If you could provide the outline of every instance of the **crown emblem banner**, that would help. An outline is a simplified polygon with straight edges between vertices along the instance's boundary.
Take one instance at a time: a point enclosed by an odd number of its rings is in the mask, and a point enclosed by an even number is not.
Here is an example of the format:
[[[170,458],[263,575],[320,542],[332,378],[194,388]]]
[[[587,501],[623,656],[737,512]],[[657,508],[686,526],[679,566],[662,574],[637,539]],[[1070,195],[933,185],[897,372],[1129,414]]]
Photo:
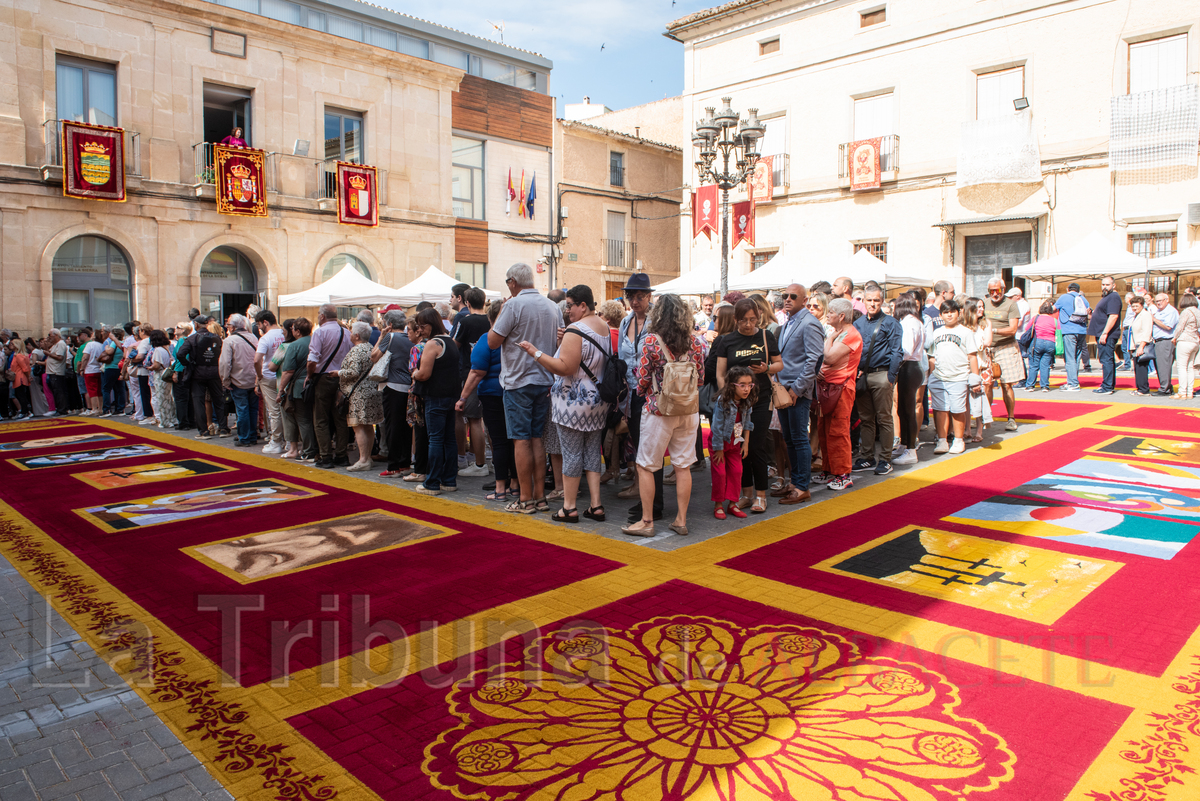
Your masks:
[[[879,188],[881,184],[881,161],[880,152],[882,137],[852,142],[849,149],[849,156],[850,190],[855,191]]]
[[[267,216],[267,203],[265,181],[265,153],[261,150],[213,145],[213,154],[215,172],[217,211],[223,214],[263,217]]]
[[[124,138],[124,130],[64,120],[61,124],[61,137],[64,169],[63,180],[63,196],[68,197],[116,202],[126,201]]]
[[[338,204],[338,223],[345,224],[373,227],[378,225],[377,171],[375,167],[339,161],[336,166],[337,170]]]

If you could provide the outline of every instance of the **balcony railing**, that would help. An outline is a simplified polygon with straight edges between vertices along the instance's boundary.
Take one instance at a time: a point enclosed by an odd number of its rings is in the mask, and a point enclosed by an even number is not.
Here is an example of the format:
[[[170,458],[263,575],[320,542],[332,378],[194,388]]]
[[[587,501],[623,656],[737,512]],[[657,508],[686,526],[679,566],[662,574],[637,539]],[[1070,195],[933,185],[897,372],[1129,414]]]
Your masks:
[[[317,181],[316,192],[312,194],[313,198],[320,200],[334,200],[337,196],[336,167],[338,160],[332,158],[316,162],[316,175]],[[380,206],[386,205],[387,191],[387,170],[376,169],[377,191]]]
[[[215,170],[213,152],[214,143],[206,142],[201,142],[193,145],[195,173],[195,184],[215,184]]]
[[[880,171],[884,174],[898,170],[899,139],[898,135],[881,136],[880,153]],[[848,182],[850,178],[849,161],[850,146],[854,143],[839,144],[838,169],[839,181]],[[883,180],[888,180],[886,174]]]
[[[621,270],[633,268],[637,261],[637,246],[635,242],[626,240],[605,239],[606,260],[605,264],[610,268]]]
[[[44,166],[62,167],[62,148],[60,119],[49,119],[43,125],[43,134],[45,159]],[[141,176],[140,132],[125,130],[125,169],[126,175],[135,176]]]
[[[780,153],[778,154],[768,154],[772,159],[772,183],[774,187],[786,186],[790,186],[790,157],[788,154]]]

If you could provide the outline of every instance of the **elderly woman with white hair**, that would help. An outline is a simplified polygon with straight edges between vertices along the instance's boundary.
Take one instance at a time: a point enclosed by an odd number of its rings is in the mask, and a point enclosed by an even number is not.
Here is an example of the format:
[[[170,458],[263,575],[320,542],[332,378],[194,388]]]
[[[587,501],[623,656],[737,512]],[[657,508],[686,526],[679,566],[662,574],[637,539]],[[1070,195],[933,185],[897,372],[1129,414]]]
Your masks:
[[[350,328],[351,348],[343,360],[338,372],[339,388],[348,405],[347,426],[353,429],[358,453],[358,460],[346,469],[355,472],[370,470],[373,466],[371,456],[375,426],[383,421],[384,415],[381,395],[375,383],[366,379],[372,365],[370,340],[372,331],[370,324],[357,320]]]

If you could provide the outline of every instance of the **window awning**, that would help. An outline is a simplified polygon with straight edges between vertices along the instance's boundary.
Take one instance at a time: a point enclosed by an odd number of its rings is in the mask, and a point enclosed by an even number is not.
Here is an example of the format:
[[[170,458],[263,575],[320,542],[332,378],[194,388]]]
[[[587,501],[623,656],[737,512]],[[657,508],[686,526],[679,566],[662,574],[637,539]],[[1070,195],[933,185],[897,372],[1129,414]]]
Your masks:
[[[933,227],[953,227],[969,225],[980,225],[1014,221],[1027,221],[1039,219],[1045,215],[1045,211],[1037,213],[1010,215],[980,218],[971,218],[945,221],[933,224]]]

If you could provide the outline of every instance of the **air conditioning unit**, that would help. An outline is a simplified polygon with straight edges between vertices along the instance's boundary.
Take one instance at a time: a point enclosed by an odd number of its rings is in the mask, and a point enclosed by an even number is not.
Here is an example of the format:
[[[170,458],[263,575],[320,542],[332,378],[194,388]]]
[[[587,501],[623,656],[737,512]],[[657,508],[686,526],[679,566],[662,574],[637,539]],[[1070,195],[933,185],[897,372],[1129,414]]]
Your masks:
[[[1188,212],[1187,217],[1189,225],[1200,225],[1200,203],[1190,203],[1188,206]]]

